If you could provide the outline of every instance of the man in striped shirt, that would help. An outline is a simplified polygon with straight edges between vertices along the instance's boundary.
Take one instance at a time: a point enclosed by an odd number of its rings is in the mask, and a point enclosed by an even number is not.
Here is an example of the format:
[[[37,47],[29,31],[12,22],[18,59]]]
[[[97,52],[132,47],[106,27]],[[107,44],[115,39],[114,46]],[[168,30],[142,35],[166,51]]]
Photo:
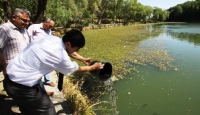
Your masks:
[[[17,56],[19,52],[23,50],[30,42],[30,38],[26,29],[30,21],[30,17],[31,15],[29,11],[25,9],[16,8],[13,13],[10,19],[8,22],[1,25],[0,26],[0,73],[2,70],[4,75],[6,78],[6,74],[7,74],[5,69],[7,65],[8,64]]]
[[[28,26],[30,19],[30,13],[28,10],[16,8],[13,13],[12,17],[11,18],[7,23],[0,25],[0,56],[2,55],[5,60],[7,64],[22,50],[30,43],[30,38],[26,29],[27,25]]]
[[[28,33],[27,29],[26,29],[29,24],[31,15],[29,11],[25,9],[16,8],[13,13],[10,20],[8,20],[8,22],[4,24],[0,25],[0,56],[2,56],[1,59],[4,59],[6,62],[7,65],[11,60],[15,58],[17,54],[25,48],[31,41],[30,35]],[[51,96],[55,93],[53,92],[47,92],[47,95]],[[5,73],[7,71],[3,71],[5,75]]]

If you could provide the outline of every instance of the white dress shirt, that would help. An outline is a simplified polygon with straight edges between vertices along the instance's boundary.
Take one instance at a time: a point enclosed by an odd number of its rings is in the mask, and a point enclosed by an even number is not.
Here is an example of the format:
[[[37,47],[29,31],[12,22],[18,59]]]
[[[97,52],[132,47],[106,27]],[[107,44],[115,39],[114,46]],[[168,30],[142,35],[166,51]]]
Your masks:
[[[32,24],[30,27],[29,25],[28,32],[31,38],[31,42],[35,41],[46,35],[51,35],[51,29],[47,30],[44,29],[42,24],[44,23],[39,23],[41,24]]]
[[[78,64],[75,62],[71,61],[71,60],[67,53],[65,49],[64,43],[63,43],[61,38],[55,36],[51,36],[47,35],[49,36],[44,36],[44,38],[38,40],[30,44],[13,59],[8,65],[6,69],[10,79],[15,82],[23,85],[30,86],[30,87],[38,83],[42,76],[54,70],[56,70],[66,75],[69,75],[74,72],[78,69]]]

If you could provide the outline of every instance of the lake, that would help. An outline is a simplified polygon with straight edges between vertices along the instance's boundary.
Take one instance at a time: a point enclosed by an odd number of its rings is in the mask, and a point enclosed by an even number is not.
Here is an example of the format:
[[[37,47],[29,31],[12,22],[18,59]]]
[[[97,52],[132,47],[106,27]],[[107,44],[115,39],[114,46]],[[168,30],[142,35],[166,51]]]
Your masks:
[[[138,47],[143,46],[150,43],[156,45],[162,43],[164,47],[162,48],[168,51],[170,55],[174,60],[172,64],[177,69],[168,69],[165,71],[161,70],[157,67],[149,65],[147,66],[143,66],[135,65],[139,71],[138,74],[134,71],[123,79],[118,81],[114,83],[114,88],[116,91],[117,98],[116,102],[117,106],[117,111],[119,111],[119,115],[200,115],[200,24],[169,24],[165,25],[153,25],[145,27],[153,32],[154,29],[157,28],[164,30],[159,36],[153,37],[149,36],[149,38],[141,42]],[[109,100],[109,96],[108,95],[101,97],[101,100]],[[112,115],[112,112],[108,113],[97,113],[98,115],[107,114]]]

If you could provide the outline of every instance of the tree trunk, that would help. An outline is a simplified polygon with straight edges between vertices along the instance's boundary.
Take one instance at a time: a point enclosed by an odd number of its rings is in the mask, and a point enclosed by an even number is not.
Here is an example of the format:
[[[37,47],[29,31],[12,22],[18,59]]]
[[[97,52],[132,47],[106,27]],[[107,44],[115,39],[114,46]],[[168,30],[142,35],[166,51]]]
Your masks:
[[[11,7],[11,3],[8,1],[4,1],[3,4],[5,14],[4,17],[5,15],[4,20],[10,19],[12,14]]]
[[[34,18],[33,23],[38,23],[42,22],[42,21],[44,17],[44,11],[46,10],[47,0],[38,0],[38,8],[36,16]]]

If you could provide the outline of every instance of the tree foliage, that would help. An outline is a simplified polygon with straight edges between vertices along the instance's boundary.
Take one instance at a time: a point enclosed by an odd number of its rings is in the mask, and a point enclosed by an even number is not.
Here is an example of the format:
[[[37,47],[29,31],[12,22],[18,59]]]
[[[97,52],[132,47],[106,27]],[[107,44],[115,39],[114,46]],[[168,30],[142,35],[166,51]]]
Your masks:
[[[17,8],[25,8],[30,11],[32,15],[31,19],[33,23],[37,23],[41,22],[44,17],[51,17],[56,21],[56,25],[59,26],[61,25],[66,27],[70,27],[71,25],[80,26],[86,26],[90,23],[95,23],[97,24],[114,22],[127,24],[135,22],[141,22],[145,23],[149,21],[153,22],[172,21],[189,21],[187,22],[196,21],[200,21],[200,0],[188,1],[182,4],[178,4],[177,6],[172,7],[167,10],[164,10],[158,7],[154,7],[142,5],[141,3],[136,0],[24,0],[0,0],[0,19],[3,20],[10,17],[12,9]]]
[[[168,17],[167,21],[177,21],[192,22],[199,22],[200,20],[200,0],[196,0],[194,1],[188,1],[182,4],[178,4],[177,6],[172,7],[169,9],[167,10],[170,12],[169,19]]]

